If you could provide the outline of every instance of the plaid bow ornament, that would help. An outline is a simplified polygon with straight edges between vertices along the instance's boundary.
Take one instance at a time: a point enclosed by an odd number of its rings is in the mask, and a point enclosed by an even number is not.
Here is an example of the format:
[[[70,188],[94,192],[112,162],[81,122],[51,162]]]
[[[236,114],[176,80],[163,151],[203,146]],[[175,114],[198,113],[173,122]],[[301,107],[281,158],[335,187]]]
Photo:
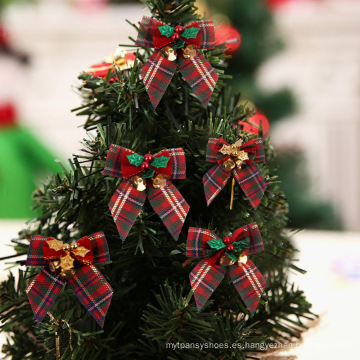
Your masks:
[[[155,109],[159,103],[178,67],[185,80],[190,86],[199,100],[204,106],[208,104],[218,79],[218,75],[210,64],[202,54],[197,49],[215,49],[215,39],[213,22],[209,20],[194,21],[185,26],[180,24],[174,27],[170,26],[163,22],[156,19],[144,16],[140,24],[136,45],[146,47],[155,48],[156,50],[148,60],[141,70],[140,74],[153,106]]]
[[[104,277],[94,265],[109,263],[110,259],[108,247],[105,236],[101,231],[92,235],[84,237],[75,242],[70,245],[51,237],[36,236],[32,236],[29,247],[26,266],[30,266],[43,267],[26,289],[27,294],[37,322],[40,323],[46,315],[60,293],[66,282],[71,287],[80,301],[90,313],[101,327],[103,327],[105,319],[113,294],[113,290]]]
[[[175,239],[178,239],[190,207],[177,189],[168,179],[186,179],[186,167],[185,154],[183,148],[165,149],[153,155],[149,154],[142,156],[129,149],[112,144],[108,153],[103,175],[115,177],[120,177],[126,179],[120,185],[112,197],[109,203],[109,207],[118,230],[121,240],[125,240],[142,208],[147,197],[154,210],[159,216],[168,230]]]
[[[251,314],[254,314],[265,287],[266,283],[260,272],[251,260],[248,259],[248,254],[259,252],[264,249],[260,232],[256,222],[237,229],[231,236],[227,236],[222,240],[210,230],[192,227],[189,228],[186,255],[191,258],[204,258],[194,267],[189,276],[191,285],[198,310],[202,308],[221,282],[227,272],[237,291]]]
[[[265,161],[265,153],[262,141],[261,139],[253,139],[243,144],[243,140],[239,139],[235,144],[231,145],[221,138],[217,139],[211,137],[208,141],[206,152],[206,161],[216,163],[203,177],[204,189],[208,207],[225,186],[232,174],[255,210],[260,203],[266,189],[268,185],[253,162],[260,162]],[[233,179],[232,189],[234,189],[235,180]],[[233,192],[232,194],[230,210],[232,207]]]

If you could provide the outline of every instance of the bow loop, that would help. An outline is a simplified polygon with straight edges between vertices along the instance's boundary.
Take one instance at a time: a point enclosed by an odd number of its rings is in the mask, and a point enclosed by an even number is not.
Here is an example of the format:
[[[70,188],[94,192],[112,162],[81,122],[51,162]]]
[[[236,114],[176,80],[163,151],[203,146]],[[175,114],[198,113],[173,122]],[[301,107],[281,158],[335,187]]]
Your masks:
[[[227,236],[222,240],[210,230],[190,227],[188,235],[186,254],[189,257],[204,257],[195,267],[189,275],[191,284],[198,309],[201,309],[220,283],[227,271],[233,283],[250,312],[254,313],[265,286],[265,282],[261,274],[254,264],[247,257],[248,253],[261,251],[263,248],[261,236],[256,223],[253,223],[240,228],[234,232],[231,236]]]

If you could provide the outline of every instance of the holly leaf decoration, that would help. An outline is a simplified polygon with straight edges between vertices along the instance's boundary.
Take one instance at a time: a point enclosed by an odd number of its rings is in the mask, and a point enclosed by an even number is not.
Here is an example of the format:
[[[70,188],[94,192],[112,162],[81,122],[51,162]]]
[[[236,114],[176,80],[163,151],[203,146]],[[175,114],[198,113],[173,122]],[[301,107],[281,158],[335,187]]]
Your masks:
[[[132,154],[127,156],[128,159],[130,164],[135,165],[137,167],[139,167],[143,162],[143,156],[142,156],[138,154],[134,153]]]
[[[225,247],[226,247],[226,246],[221,239],[212,239],[208,241],[207,242],[207,243],[212,249],[219,250]]]
[[[155,170],[151,169],[147,169],[146,171],[141,174],[141,178],[145,179],[153,177],[155,173]]]
[[[247,238],[243,240],[238,242],[234,242],[233,244],[234,248],[234,252],[241,253],[245,248],[249,248],[250,246],[250,242],[249,238]]]
[[[150,164],[151,167],[158,168],[165,168],[167,166],[168,162],[170,159],[170,157],[162,156],[158,157],[155,157],[153,161]]]
[[[184,32],[181,35],[182,38],[189,39],[195,39],[197,36],[199,30],[200,30],[199,28],[191,27],[189,28],[185,28]]]
[[[173,49],[179,49],[183,47],[184,47],[185,43],[185,41],[181,39],[179,40],[175,43],[172,46]]]
[[[170,26],[166,25],[162,25],[164,26],[159,26],[158,28],[161,34],[162,35],[166,36],[168,38],[172,36],[174,32],[174,28]]]
[[[236,262],[238,259],[238,258],[234,253],[230,252],[226,252],[227,256],[231,259]]]

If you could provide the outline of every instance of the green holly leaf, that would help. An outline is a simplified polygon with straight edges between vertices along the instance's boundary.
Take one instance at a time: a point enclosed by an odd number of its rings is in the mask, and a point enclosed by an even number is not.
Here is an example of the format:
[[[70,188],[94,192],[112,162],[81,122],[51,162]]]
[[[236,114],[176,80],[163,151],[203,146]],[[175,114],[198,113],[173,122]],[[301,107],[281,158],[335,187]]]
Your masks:
[[[226,247],[226,246],[221,239],[212,239],[208,241],[207,242],[207,243],[212,249],[219,250],[225,247]]]
[[[154,160],[150,163],[151,167],[158,168],[165,168],[167,166],[168,162],[170,159],[170,157],[162,156],[154,158]]]
[[[155,170],[151,169],[147,169],[146,171],[141,174],[141,178],[145,179],[153,177],[155,173]]]
[[[201,29],[193,27],[192,27],[190,28],[185,28],[184,32],[181,35],[182,38],[189,39],[195,39],[197,36],[199,30]]]
[[[137,167],[141,165],[143,161],[143,156],[142,156],[138,154],[134,153],[130,155],[127,155],[128,160],[129,158],[129,163],[136,166]]]
[[[172,48],[175,49],[179,49],[183,47],[184,47],[185,43],[185,41],[181,39],[180,38],[177,42],[172,45]]]
[[[245,238],[244,240],[238,242],[234,242],[233,244],[234,248],[234,252],[239,253],[240,253],[245,249],[250,247],[250,242],[249,238]]]
[[[235,254],[231,252],[230,254],[230,252],[226,252],[227,256],[231,259],[236,262],[238,259],[238,258]]]
[[[162,35],[166,36],[168,38],[172,36],[174,32],[174,28],[170,26],[166,25],[162,25],[164,26],[159,26],[158,28],[161,34]]]

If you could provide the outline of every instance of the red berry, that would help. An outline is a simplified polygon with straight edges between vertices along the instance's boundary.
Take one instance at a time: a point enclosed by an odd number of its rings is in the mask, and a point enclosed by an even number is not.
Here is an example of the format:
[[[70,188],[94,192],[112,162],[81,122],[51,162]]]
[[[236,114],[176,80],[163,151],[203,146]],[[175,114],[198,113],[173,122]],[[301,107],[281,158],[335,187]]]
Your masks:
[[[154,160],[154,156],[149,153],[144,156],[144,161],[148,162],[149,163],[153,161]]]
[[[184,27],[179,24],[179,26],[178,24],[175,28],[175,32],[180,33],[184,32]]]
[[[143,170],[147,170],[149,167],[149,163],[146,161],[144,161],[141,165],[141,169]]]
[[[179,33],[175,32],[172,36],[172,40],[175,41],[179,40],[180,38],[180,37]]]
[[[227,244],[226,245],[230,243],[230,238],[227,236],[226,236],[223,241],[225,243],[223,244]]]
[[[230,251],[234,251],[234,245],[231,244],[227,246],[227,250]]]

